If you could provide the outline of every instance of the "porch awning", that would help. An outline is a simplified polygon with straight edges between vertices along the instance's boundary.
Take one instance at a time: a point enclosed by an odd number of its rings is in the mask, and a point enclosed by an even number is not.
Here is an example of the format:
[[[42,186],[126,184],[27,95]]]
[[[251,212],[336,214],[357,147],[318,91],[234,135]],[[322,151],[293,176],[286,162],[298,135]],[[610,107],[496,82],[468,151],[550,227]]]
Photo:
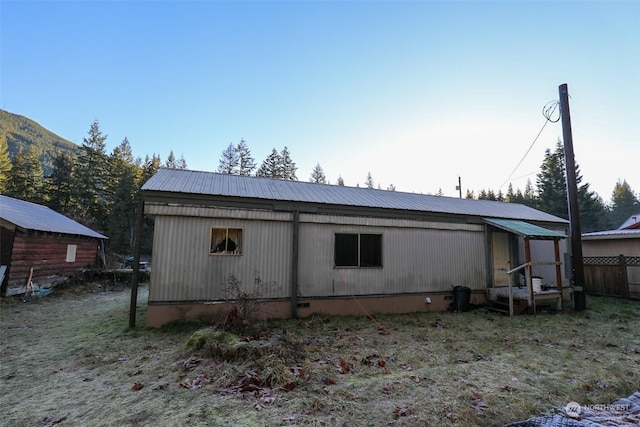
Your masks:
[[[513,220],[493,218],[483,218],[483,222],[523,237],[528,239],[539,240],[553,240],[566,238],[567,236],[563,233],[551,230],[519,220]]]

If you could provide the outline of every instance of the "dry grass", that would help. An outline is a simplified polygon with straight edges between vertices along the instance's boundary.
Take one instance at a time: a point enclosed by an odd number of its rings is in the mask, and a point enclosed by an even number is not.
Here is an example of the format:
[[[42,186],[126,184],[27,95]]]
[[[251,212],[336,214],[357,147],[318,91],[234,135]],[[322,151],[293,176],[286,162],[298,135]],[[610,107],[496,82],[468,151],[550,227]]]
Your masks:
[[[176,325],[159,330],[127,330],[129,290],[102,291],[102,287],[87,285],[59,291],[29,304],[16,298],[1,301],[2,340],[0,369],[2,426],[201,426],[284,426],[288,425],[343,426],[418,425],[459,426],[501,425],[551,412],[573,400],[583,404],[604,404],[640,389],[640,303],[613,299],[589,298],[587,312],[507,318],[478,310],[467,313],[417,313],[399,316],[355,317],[314,317],[257,324],[251,336],[194,324]],[[146,288],[140,290],[138,321],[144,323]]]

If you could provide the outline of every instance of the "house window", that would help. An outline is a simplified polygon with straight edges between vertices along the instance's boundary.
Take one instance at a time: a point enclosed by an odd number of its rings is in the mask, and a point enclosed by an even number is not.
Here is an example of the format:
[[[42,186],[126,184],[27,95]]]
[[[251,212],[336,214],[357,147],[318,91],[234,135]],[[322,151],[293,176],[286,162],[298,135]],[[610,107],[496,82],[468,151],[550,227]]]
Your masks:
[[[65,262],[69,263],[73,263],[76,261],[76,257],[77,245],[68,244],[67,247],[67,251],[66,255]]]
[[[231,254],[238,255],[242,254],[242,229],[236,228],[221,228],[211,227],[210,254]]]
[[[382,235],[378,234],[337,234],[335,236],[335,248],[334,252],[335,260],[335,266],[340,267],[382,267]]]

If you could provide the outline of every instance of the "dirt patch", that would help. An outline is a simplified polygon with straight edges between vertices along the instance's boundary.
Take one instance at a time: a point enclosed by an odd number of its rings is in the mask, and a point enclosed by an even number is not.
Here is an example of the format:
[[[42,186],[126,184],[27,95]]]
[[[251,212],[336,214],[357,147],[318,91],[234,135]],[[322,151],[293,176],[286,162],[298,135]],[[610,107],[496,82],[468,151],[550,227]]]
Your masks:
[[[477,310],[467,313],[418,313],[399,316],[309,318],[265,323],[255,337],[221,334],[209,325],[183,324],[156,330],[143,328],[148,289],[140,287],[136,329],[128,330],[129,288],[104,291],[102,285],[87,284],[71,289],[56,289],[48,296],[26,303],[17,297],[1,300],[2,338],[0,376],[3,426],[87,425],[102,426],[214,425],[218,426],[283,425],[412,425],[471,426],[502,425],[555,411],[572,401],[585,405],[605,404],[640,389],[640,335],[640,303],[589,297],[587,312],[507,318]]]

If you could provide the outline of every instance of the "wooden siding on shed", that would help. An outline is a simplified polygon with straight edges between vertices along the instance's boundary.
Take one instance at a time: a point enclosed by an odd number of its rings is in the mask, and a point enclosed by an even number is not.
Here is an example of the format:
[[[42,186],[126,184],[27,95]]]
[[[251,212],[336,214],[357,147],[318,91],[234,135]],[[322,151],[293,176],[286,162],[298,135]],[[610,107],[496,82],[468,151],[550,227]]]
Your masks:
[[[95,264],[98,247],[97,239],[29,231],[25,232],[15,231],[11,255],[9,279],[9,288],[16,286],[24,286],[28,277],[30,269],[33,268],[33,282],[37,284],[47,284],[52,282],[51,278],[70,276],[84,267]],[[75,262],[66,262],[68,245],[77,245]]]

